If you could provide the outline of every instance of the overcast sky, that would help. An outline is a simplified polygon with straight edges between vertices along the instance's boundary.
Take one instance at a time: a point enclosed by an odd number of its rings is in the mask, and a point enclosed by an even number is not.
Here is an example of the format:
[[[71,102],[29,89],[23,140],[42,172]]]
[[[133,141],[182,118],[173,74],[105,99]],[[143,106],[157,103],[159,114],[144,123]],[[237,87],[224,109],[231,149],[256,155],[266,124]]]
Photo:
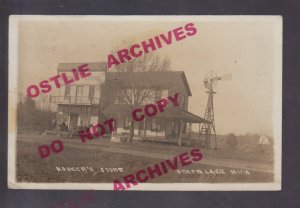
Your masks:
[[[277,67],[275,59],[277,47],[276,42],[278,36],[275,23],[268,18],[251,20],[238,17],[234,20],[221,18],[211,20],[207,18],[195,20],[167,21],[160,18],[155,21],[130,21],[123,18],[113,21],[82,18],[77,17],[63,20],[59,18],[44,20],[38,18],[34,21],[29,19],[20,21],[19,26],[18,62],[19,76],[19,91],[25,94],[27,86],[38,83],[42,80],[47,79],[56,73],[57,63],[81,63],[106,61],[108,54],[124,40],[135,40],[139,42],[184,25],[189,22],[194,22],[198,30],[197,34],[153,52],[162,55],[170,56],[173,71],[184,71],[190,86],[192,95],[189,100],[189,111],[203,118],[207,99],[203,83],[203,79],[208,72],[214,70],[218,75],[232,73],[232,81],[219,81],[216,87],[215,104],[215,121],[218,134],[225,134],[232,132],[239,134],[248,132],[255,133],[271,132],[272,126],[272,118],[274,106],[275,87],[274,73]]]

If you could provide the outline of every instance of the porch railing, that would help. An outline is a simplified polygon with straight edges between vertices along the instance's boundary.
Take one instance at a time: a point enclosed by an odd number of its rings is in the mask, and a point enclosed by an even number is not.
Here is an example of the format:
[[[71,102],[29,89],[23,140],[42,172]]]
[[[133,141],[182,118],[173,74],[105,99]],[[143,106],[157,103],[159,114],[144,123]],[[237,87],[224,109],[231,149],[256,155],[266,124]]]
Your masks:
[[[50,94],[50,101],[51,103],[62,104],[95,104],[99,104],[100,102],[100,98],[93,97],[87,96],[51,96]]]

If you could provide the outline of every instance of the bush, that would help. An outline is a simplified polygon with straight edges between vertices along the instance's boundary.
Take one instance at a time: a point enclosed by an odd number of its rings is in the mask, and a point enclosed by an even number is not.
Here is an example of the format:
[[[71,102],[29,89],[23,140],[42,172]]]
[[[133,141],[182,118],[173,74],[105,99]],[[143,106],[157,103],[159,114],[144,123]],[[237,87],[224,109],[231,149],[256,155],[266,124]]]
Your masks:
[[[226,137],[225,141],[228,146],[232,149],[235,149],[236,148],[238,143],[237,140],[236,136],[232,133],[231,133]]]

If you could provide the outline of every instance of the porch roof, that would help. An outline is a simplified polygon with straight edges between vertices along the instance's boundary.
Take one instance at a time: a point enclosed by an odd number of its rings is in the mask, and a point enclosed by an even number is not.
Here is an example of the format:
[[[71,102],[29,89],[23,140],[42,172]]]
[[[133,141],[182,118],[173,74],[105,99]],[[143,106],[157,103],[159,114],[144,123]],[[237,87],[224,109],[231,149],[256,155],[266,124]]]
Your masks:
[[[173,107],[168,107],[170,108],[165,108],[165,111],[162,113],[158,113],[156,116],[156,117],[161,118],[165,118],[176,119],[181,120],[185,122],[198,123],[210,123],[210,122],[188,111],[181,109]]]
[[[198,123],[210,123],[210,122],[192,113],[185,110],[173,107],[166,107],[162,113],[158,112],[153,118],[159,118],[172,119],[181,120],[185,122]],[[126,104],[120,105],[122,104],[113,104],[115,105],[111,105],[104,109],[103,113],[108,116],[113,116],[117,117],[124,116],[131,116],[131,112],[132,112],[131,108],[127,105]],[[143,106],[140,107],[143,109]]]

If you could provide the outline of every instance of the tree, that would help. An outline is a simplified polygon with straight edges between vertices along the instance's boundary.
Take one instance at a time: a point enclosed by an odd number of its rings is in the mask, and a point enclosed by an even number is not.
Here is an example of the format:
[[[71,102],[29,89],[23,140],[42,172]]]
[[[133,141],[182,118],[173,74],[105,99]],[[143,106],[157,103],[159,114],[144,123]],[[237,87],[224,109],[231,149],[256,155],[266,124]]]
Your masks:
[[[171,62],[168,56],[162,57],[159,56],[152,53],[148,53],[148,54],[143,55],[140,57],[127,62],[125,62],[114,67],[116,71],[121,72],[132,72],[161,71],[171,71]]]
[[[45,110],[48,103],[47,101],[49,98],[49,96],[47,95],[42,94],[38,97],[37,101],[36,101],[40,109],[44,110],[43,111]]]
[[[226,138],[225,143],[226,141],[226,143],[231,149],[235,149],[237,145],[238,144],[237,139],[235,135],[236,134],[230,133]]]
[[[171,71],[171,63],[170,59],[166,56],[162,58],[162,56],[160,56],[158,51],[154,51],[156,52],[149,52],[138,57],[115,66],[114,67],[115,70],[119,72],[134,72],[153,71]],[[115,49],[117,51],[119,47],[120,48],[129,48],[138,41],[138,37],[131,37],[131,38],[127,40],[123,40]]]
[[[26,96],[24,103],[22,101],[18,103],[17,110],[17,124],[18,128],[31,129],[33,128],[33,119],[36,111],[35,102],[34,100],[29,97]]]
[[[33,108],[32,109],[36,107],[36,105],[35,100],[34,100],[31,98],[27,96],[26,96],[25,100],[24,105],[29,108]]]
[[[53,112],[41,110],[36,107],[36,101],[29,97],[26,97],[24,103],[22,101],[18,103],[17,110],[17,123],[18,129],[35,130],[43,131],[48,129],[50,126],[52,121],[55,117],[55,113]]]
[[[119,72],[152,72],[157,71],[155,72],[171,71],[171,62],[169,58],[165,56],[163,58],[159,56],[152,53],[148,53],[132,60],[121,64],[114,67],[114,69]],[[155,100],[155,89],[145,89],[143,81],[134,79],[135,78],[130,78],[125,82],[121,82],[119,87],[122,89],[120,93],[122,96],[124,101],[129,107],[132,110],[139,106],[143,105],[147,100]],[[134,121],[131,117],[130,128],[130,135],[127,142],[131,142],[134,134]]]

